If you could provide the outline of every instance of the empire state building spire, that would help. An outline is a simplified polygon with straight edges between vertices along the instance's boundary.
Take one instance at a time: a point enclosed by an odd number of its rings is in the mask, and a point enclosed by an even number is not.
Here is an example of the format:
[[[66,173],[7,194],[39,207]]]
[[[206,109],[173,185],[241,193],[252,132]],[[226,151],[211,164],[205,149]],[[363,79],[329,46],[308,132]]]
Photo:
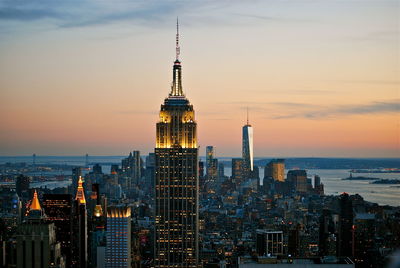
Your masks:
[[[179,24],[178,19],[177,17],[177,21],[176,46],[176,59],[173,66],[173,80],[171,88],[171,91],[169,95],[171,97],[184,97],[182,85],[182,76],[181,63],[179,60],[180,51],[179,40]]]

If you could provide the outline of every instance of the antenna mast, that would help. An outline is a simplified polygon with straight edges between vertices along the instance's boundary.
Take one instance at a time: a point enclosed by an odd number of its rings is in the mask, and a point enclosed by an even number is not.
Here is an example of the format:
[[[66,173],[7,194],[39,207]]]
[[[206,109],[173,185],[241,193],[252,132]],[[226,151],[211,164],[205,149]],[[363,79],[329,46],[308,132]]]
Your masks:
[[[247,113],[247,125],[249,125],[249,111],[248,107],[246,107]]]
[[[180,61],[179,60],[180,51],[179,42],[179,23],[178,18],[177,16],[177,21],[176,28],[177,26],[176,41],[176,60]]]

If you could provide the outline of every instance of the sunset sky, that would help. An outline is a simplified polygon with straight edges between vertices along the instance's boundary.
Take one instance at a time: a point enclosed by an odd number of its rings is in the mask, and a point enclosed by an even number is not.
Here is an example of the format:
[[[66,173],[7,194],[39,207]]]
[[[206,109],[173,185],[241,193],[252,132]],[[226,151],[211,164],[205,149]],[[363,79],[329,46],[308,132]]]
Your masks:
[[[178,15],[180,23],[184,92],[195,107],[201,156],[205,154],[205,145],[215,145],[218,156],[239,156],[241,152],[241,129],[246,120],[246,106],[250,112],[250,121],[254,129],[255,156],[278,157],[303,156],[328,157],[400,157],[400,56],[399,1],[323,0],[255,1],[0,1],[0,155],[84,155],[125,155],[136,149],[145,154],[152,152],[155,145],[155,128],[161,103],[169,93],[175,52],[175,23]]]

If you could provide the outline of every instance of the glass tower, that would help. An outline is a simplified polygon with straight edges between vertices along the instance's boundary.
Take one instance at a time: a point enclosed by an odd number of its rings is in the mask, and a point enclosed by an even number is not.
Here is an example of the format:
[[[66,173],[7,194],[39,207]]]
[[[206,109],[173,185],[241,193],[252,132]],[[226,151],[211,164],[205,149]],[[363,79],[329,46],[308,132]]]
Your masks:
[[[250,175],[253,170],[253,129],[251,125],[247,122],[247,124],[243,126],[242,133],[242,155],[244,162],[244,168],[246,176],[250,176]]]
[[[156,126],[156,141],[155,156],[156,160],[155,185],[156,196],[155,217],[155,267],[198,267],[198,153],[196,131],[196,125],[193,107],[183,93],[182,84],[182,72],[181,63],[178,58],[179,54],[179,34],[177,33],[176,59],[173,66],[173,80],[170,93],[161,106],[159,121]]]

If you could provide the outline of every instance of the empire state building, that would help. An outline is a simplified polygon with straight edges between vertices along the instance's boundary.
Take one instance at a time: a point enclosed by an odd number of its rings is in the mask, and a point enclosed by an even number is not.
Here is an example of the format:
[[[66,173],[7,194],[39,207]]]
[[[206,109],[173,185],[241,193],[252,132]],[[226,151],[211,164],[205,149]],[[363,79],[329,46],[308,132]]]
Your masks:
[[[198,154],[196,130],[196,125],[193,107],[183,93],[182,82],[182,67],[179,57],[179,30],[177,24],[176,47],[176,59],[173,66],[173,80],[170,93],[161,106],[159,121],[156,126],[156,146],[155,150],[156,162],[155,189],[156,193],[155,218],[155,267],[172,267],[176,268],[183,267],[198,267],[198,164]]]

